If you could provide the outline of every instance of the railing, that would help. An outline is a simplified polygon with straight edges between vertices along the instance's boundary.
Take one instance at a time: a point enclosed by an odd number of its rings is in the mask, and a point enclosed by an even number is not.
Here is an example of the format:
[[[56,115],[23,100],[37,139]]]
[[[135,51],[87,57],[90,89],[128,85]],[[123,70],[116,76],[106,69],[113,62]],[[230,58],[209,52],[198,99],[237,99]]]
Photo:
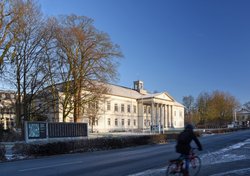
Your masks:
[[[87,123],[48,123],[48,135],[50,138],[67,137],[76,137],[87,136]]]

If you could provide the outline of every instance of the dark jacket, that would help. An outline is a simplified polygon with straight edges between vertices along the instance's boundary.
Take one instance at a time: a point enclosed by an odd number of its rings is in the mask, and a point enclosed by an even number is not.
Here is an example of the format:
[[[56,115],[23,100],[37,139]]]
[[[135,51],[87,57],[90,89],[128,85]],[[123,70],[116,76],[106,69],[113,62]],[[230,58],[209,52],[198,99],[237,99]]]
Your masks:
[[[198,139],[194,133],[193,130],[189,129],[185,129],[184,131],[180,133],[177,139],[176,152],[179,152],[177,153],[188,155],[190,151],[191,147],[190,144],[192,141],[193,139],[196,144],[199,150],[202,150],[202,146]]]

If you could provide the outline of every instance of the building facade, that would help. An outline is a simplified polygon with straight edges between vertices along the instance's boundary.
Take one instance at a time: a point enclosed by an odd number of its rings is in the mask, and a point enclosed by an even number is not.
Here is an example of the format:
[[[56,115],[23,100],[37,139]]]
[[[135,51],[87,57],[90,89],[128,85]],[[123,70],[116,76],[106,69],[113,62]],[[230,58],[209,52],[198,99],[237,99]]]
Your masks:
[[[148,131],[161,132],[166,131],[170,129],[178,129],[184,127],[184,106],[173,99],[167,92],[155,93],[151,94],[144,90],[144,85],[142,81],[135,81],[133,89],[125,87],[109,84],[104,85],[110,90],[104,96],[104,101],[100,103],[98,107],[100,109],[97,120],[93,123],[93,131],[98,132],[126,132],[124,131],[137,132]],[[60,103],[56,103],[58,104],[58,114],[53,113],[53,115],[46,114],[51,121],[57,121],[62,122],[63,121],[62,112],[63,107],[60,107]],[[77,122],[87,122],[91,128],[91,125],[89,119],[86,114],[82,114]],[[73,115],[72,113],[67,117],[66,121],[71,122],[73,121]],[[63,92],[59,92],[59,96],[63,97]],[[59,118],[56,120],[51,119],[55,117]]]
[[[93,131],[98,132],[140,132],[144,131],[155,132],[163,132],[172,129],[184,128],[184,106],[173,99],[167,92],[155,93],[152,94],[147,92],[144,88],[144,83],[141,81],[135,81],[133,89],[121,86],[109,84],[105,84],[105,87],[109,90],[104,96],[104,101],[100,102],[98,106],[98,116],[94,122],[89,121],[88,114],[84,113],[79,116],[78,122],[85,122],[89,123],[89,127],[93,127]],[[13,128],[15,125],[15,99],[16,101],[15,93],[6,91],[2,91],[0,94],[0,123],[3,125],[4,129]],[[56,101],[56,106],[53,107],[47,103],[50,96],[45,98],[47,102],[43,102],[43,100],[36,101],[36,106],[40,109],[42,109],[42,114],[48,118],[48,121],[55,122],[73,122],[73,112],[69,114],[65,120],[63,120],[63,109],[60,102],[64,97],[63,91],[58,91]],[[46,89],[45,92],[49,92]]]
[[[240,108],[240,110],[236,112],[236,117],[235,122],[239,123],[237,124],[244,127],[249,127],[250,125],[250,111],[247,109],[242,108],[241,110]]]

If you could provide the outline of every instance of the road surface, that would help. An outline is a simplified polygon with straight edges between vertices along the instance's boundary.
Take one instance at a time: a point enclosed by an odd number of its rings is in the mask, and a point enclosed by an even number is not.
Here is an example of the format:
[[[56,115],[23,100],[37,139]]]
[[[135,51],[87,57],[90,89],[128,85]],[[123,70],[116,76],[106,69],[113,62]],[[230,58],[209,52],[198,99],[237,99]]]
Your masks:
[[[114,150],[72,154],[47,157],[36,159],[0,163],[0,176],[26,176],[30,175],[39,176],[110,176],[137,176],[142,175],[147,176],[157,176],[164,175],[165,167],[169,159],[174,158],[179,156],[175,152],[175,142],[171,142],[167,144],[141,146]],[[226,173],[227,175],[234,174],[237,169],[237,173],[244,172],[244,174],[248,172],[250,157],[249,151],[250,147],[250,130],[240,131],[226,134],[212,135],[201,137],[200,139],[204,149],[203,151],[199,153],[203,163],[202,170],[200,175],[204,176],[208,175],[219,176],[218,174]]]

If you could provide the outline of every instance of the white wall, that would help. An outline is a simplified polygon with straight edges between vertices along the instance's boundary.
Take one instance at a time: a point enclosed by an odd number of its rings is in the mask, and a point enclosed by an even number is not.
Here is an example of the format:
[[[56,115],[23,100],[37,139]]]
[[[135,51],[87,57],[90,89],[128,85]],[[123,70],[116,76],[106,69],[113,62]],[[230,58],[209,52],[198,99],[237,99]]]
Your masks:
[[[184,126],[184,108],[182,107],[177,106],[173,106],[173,124],[174,128],[183,128]]]
[[[138,129],[138,105],[136,99],[132,99],[124,97],[113,96],[107,95],[104,103],[102,104],[104,112],[100,115],[100,119],[98,121],[98,125],[95,125],[95,130],[100,132],[105,131],[127,131],[131,130]],[[107,105],[109,101],[110,103],[110,110],[107,109]],[[115,111],[115,105],[116,103],[118,107],[118,111]],[[124,112],[122,112],[122,103],[124,106]],[[130,112],[128,112],[128,105],[130,105]],[[134,105],[136,108],[136,112],[134,112]],[[117,118],[117,125],[115,122]],[[110,124],[108,123],[110,118]],[[130,120],[130,126],[128,123]]]

